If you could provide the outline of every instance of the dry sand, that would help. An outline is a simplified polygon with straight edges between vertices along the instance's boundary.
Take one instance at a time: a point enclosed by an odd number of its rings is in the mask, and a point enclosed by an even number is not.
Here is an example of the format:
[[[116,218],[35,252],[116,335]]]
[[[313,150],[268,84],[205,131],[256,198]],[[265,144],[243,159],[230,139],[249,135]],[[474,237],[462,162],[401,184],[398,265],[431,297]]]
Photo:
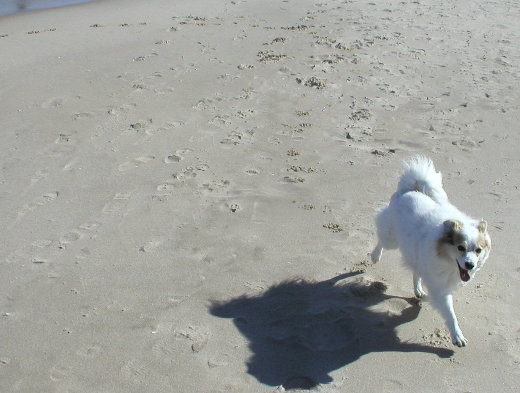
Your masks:
[[[289,0],[133,1],[111,0],[0,18],[1,219],[0,276],[0,392],[271,392],[310,387],[322,392],[514,392],[520,384],[519,193],[520,9],[517,1],[323,1]],[[414,306],[411,275],[399,264],[399,252],[387,253],[383,262],[373,267],[366,259],[374,244],[373,211],[394,192],[402,160],[418,152],[430,156],[444,175],[446,188],[453,202],[471,215],[489,220],[494,247],[486,267],[456,297],[456,310],[470,346],[460,349],[452,346],[441,318],[429,305]]]

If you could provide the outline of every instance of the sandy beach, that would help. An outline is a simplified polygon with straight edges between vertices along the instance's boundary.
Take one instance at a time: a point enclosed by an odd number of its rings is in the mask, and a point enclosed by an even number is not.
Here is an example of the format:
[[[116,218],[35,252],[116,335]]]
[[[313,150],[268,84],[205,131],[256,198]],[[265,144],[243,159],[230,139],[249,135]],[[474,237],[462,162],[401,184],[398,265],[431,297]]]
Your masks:
[[[0,17],[0,225],[0,391],[32,393],[143,392],[256,392],[311,391],[324,392],[516,392],[520,383],[520,248],[517,239],[520,228],[520,90],[520,5],[515,1],[465,1],[223,0],[168,1],[107,0]],[[413,300],[412,275],[402,265],[399,252],[387,252],[382,262],[373,266],[368,257],[375,243],[374,212],[394,192],[404,160],[417,153],[430,156],[444,176],[444,185],[452,202],[473,217],[487,219],[493,247],[489,260],[473,281],[455,295],[455,308],[469,347],[454,347],[440,315],[426,302],[419,308]]]

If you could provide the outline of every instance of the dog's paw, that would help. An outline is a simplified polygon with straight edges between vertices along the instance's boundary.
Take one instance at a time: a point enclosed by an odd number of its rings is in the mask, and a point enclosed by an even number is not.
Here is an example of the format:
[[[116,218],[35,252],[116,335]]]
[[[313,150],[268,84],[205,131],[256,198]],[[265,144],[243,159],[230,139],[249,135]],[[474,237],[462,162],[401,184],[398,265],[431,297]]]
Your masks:
[[[425,298],[427,295],[422,288],[423,287],[415,287],[414,290],[415,296],[419,299]]]
[[[372,263],[376,263],[380,261],[383,249],[379,246],[377,246],[372,252],[370,255]]]
[[[454,345],[458,346],[459,347],[464,347],[468,345],[468,340],[464,337],[462,333],[460,332],[454,336],[452,341]]]

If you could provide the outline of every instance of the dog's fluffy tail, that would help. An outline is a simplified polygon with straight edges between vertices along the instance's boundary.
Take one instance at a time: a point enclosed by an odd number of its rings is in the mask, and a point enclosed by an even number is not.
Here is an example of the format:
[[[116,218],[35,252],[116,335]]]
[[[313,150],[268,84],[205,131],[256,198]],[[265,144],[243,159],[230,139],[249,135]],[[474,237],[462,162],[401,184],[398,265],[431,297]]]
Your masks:
[[[418,191],[428,196],[439,203],[449,200],[443,188],[442,181],[442,174],[436,170],[432,162],[429,158],[422,156],[415,156],[405,162],[404,171],[397,186],[397,193],[402,194],[412,191]]]

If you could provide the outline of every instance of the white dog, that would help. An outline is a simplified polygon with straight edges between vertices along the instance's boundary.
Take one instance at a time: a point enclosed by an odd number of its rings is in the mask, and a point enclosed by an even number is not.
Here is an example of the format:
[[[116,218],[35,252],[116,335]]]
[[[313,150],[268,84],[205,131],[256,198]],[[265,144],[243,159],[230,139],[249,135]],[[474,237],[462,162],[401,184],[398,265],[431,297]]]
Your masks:
[[[485,262],[489,255],[491,244],[486,221],[474,220],[463,213],[450,203],[442,185],[442,174],[436,171],[430,159],[418,155],[405,163],[405,169],[398,184],[397,190],[392,196],[388,205],[380,209],[375,218],[377,228],[378,242],[371,255],[373,263],[380,261],[383,249],[400,249],[406,265],[412,269],[415,295],[419,297],[426,296],[421,284],[424,283],[429,293],[428,298],[439,311],[445,320],[454,344],[460,347],[467,345],[467,340],[459,327],[453,306],[452,292],[469,281]]]

